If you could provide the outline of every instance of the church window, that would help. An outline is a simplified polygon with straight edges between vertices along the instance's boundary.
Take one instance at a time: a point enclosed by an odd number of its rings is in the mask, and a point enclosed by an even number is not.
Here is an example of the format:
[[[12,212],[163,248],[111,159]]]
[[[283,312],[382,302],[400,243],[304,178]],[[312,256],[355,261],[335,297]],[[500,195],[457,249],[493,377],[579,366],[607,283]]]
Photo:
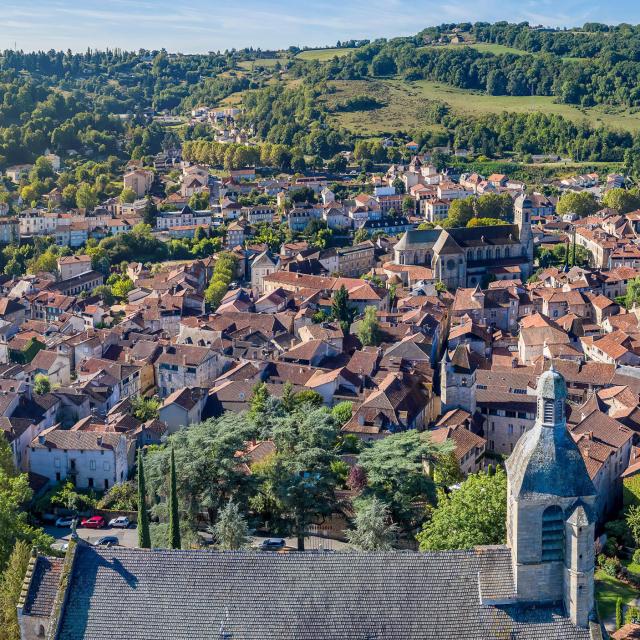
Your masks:
[[[553,400],[548,400],[544,399],[543,402],[543,419],[545,423],[553,423],[554,419],[554,404]]]
[[[547,561],[562,560],[564,556],[564,515],[562,509],[556,505],[545,508],[542,517],[542,560]]]
[[[455,266],[455,262],[453,259],[449,259],[447,262],[447,269],[450,271],[454,270],[456,265]]]
[[[510,251],[509,247],[505,247],[505,254],[504,252],[505,258],[508,258],[510,253]]]
[[[496,250],[496,257],[497,259],[501,257],[501,251],[500,247],[497,247]]]

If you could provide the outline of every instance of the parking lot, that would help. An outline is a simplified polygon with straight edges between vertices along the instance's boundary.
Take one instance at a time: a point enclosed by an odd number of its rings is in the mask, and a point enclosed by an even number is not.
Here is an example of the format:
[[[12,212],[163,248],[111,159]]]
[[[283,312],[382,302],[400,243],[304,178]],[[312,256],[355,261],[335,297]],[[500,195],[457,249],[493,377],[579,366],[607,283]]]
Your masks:
[[[100,537],[109,536],[117,536],[120,546],[132,548],[137,546],[137,532],[136,528],[126,529],[108,527],[97,530],[78,527],[77,532],[80,538],[94,545]],[[305,550],[323,550],[336,551],[348,549],[348,545],[340,541],[314,536],[308,536],[305,540]],[[55,539],[54,547],[59,549],[69,541],[71,533],[70,528],[61,528],[53,526],[45,526],[44,531]],[[285,539],[285,550],[297,550],[297,539],[289,537]],[[267,536],[251,536],[250,546],[256,549]],[[204,534],[204,539],[211,537]]]
[[[135,528],[129,529],[106,527],[102,529],[89,529],[78,526],[77,531],[79,537],[88,542],[93,544],[100,538],[108,535],[117,537],[121,546],[128,547],[135,547],[137,544],[137,531]],[[68,543],[71,533],[71,528],[61,528],[53,526],[44,527],[45,532],[55,538],[56,542],[53,546],[60,549],[63,544]]]

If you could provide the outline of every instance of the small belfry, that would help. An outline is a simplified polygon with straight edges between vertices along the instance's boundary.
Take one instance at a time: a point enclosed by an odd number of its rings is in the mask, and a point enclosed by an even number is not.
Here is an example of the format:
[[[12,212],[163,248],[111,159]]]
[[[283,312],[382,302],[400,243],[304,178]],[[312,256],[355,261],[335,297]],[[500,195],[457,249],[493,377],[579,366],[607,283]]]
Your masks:
[[[565,406],[567,392],[564,378],[552,368],[540,376],[537,389],[537,418],[534,428],[520,439],[506,464],[508,478],[507,501],[507,538],[511,553],[517,599],[523,602],[564,602],[567,614],[576,626],[587,627],[594,605],[594,536],[596,491],[577,446],[566,429]]]

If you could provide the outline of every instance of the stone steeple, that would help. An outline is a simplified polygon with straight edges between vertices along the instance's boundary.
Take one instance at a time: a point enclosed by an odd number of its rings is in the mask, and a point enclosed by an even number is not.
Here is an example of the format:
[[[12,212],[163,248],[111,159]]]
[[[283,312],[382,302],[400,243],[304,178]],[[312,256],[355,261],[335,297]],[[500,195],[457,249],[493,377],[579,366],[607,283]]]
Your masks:
[[[506,464],[508,479],[508,513],[507,518],[508,544],[511,549],[517,596],[521,601],[563,601],[568,615],[577,626],[587,626],[593,606],[594,540],[594,508],[596,492],[577,446],[567,430],[565,417],[566,385],[562,376],[552,368],[540,376],[537,389],[537,418],[534,428],[522,436]]]

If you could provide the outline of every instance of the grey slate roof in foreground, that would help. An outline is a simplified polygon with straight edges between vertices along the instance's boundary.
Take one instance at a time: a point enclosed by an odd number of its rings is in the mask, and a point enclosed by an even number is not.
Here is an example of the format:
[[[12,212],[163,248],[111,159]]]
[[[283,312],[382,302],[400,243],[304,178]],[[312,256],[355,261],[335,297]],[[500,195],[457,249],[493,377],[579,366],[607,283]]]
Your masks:
[[[370,553],[276,553],[101,549],[79,544],[58,638],[62,640],[216,640],[339,640],[484,640],[494,638],[509,640],[587,640],[589,631],[572,626],[560,607],[515,605],[491,606],[480,604],[479,574],[485,576],[482,584],[498,597],[512,592],[511,559],[506,546],[423,554],[406,552]]]

